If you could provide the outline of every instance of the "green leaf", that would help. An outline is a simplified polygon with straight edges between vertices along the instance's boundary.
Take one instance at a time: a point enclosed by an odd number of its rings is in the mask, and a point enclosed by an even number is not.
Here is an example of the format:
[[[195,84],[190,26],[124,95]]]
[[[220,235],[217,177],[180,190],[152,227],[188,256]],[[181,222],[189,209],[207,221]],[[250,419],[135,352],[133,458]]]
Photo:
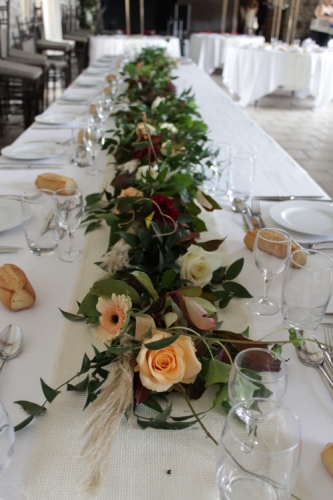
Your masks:
[[[244,263],[244,258],[242,258],[236,261],[228,267],[227,271],[225,276],[226,280],[234,280],[240,273],[243,267]]]
[[[271,352],[272,352],[278,355],[281,355],[282,351],[282,345],[278,344],[274,344],[272,348],[271,347]]]
[[[85,231],[85,234],[89,234],[88,233],[93,231],[101,227],[101,222],[99,221],[93,221],[95,222],[91,222],[87,227]]]
[[[87,355],[88,354],[84,354],[84,355],[81,367],[79,374],[81,374],[85,373],[90,370],[91,366],[90,360]]]
[[[102,296],[111,297],[112,293],[114,293],[117,295],[129,295],[133,302],[140,302],[140,297],[136,290],[125,282],[123,281],[111,279],[104,279],[106,280],[101,280],[95,283],[90,290],[90,294]]]
[[[207,364],[207,371],[204,378],[206,382],[205,386],[207,387],[213,384],[218,383],[227,383],[229,379],[230,369],[231,371],[231,366],[216,359],[210,359]]]
[[[305,344],[305,342],[301,335],[299,331],[293,328],[292,328],[288,330],[289,334],[289,339],[293,344],[296,347],[300,347],[300,346]]]
[[[13,403],[20,405],[25,412],[31,415],[35,415],[40,414],[46,411],[46,408],[35,403],[29,402],[30,401],[18,400],[20,401],[16,401]]]
[[[43,392],[45,397],[50,404],[57,396],[57,395],[61,393],[61,391],[58,391],[50,387],[40,378],[41,383]]]
[[[131,347],[115,347],[107,345],[106,346],[107,350],[112,354],[114,354],[118,356],[121,356],[130,350],[131,350]]]
[[[201,287],[195,286],[186,286],[188,287],[183,287],[178,289],[177,292],[179,292],[183,295],[189,297],[199,297],[202,295],[202,291]]]
[[[160,413],[164,412],[163,411],[163,409],[160,404],[157,398],[152,394],[150,394],[150,395],[142,404]]]
[[[72,391],[85,392],[87,389],[89,381],[89,374],[87,377],[80,382],[78,384],[74,385],[68,383],[67,386],[67,391]]]
[[[84,298],[79,307],[78,312],[80,314],[84,314],[82,315],[87,316],[98,317],[99,315],[98,311],[96,309],[98,298],[97,296],[90,293],[88,293]]]
[[[169,269],[167,270],[166,270],[162,277],[160,285],[162,287],[170,287],[178,273],[174,270],[173,269]]]
[[[192,187],[193,183],[193,181],[192,176],[188,173],[184,173],[180,174],[175,174],[174,177],[175,182],[177,186],[181,186],[187,189]]]
[[[232,295],[229,295],[225,297],[219,302],[219,308],[221,309],[226,308],[233,297]]]
[[[166,347],[170,345],[175,342],[178,338],[180,336],[181,332],[179,333],[171,336],[160,340],[144,344],[145,347],[150,350],[158,350]]]
[[[34,419],[35,415],[31,415],[26,419],[24,420],[19,424],[14,427],[14,431],[16,432],[24,428]]]
[[[214,407],[220,406],[224,401],[229,401],[228,388],[228,384],[224,384],[224,385],[220,387],[216,394],[213,404],[213,408]]]
[[[155,421],[164,422],[170,417],[172,409],[172,403],[170,403],[165,410],[161,412],[158,416],[155,417]]]
[[[137,418],[137,423],[140,428],[144,430],[147,428],[150,428],[164,430],[182,430],[187,428],[197,423],[197,419],[190,422],[161,422],[154,420],[142,420],[139,418]]]
[[[118,231],[118,233],[124,240],[127,244],[134,248],[140,246],[140,241],[139,237],[134,234],[130,233],[131,232]]]
[[[250,330],[248,326],[240,335],[242,335],[244,337],[249,338],[249,336]]]
[[[242,298],[251,298],[252,296],[243,286],[238,283],[232,282],[231,281],[223,283],[223,288],[230,293],[232,293],[235,297]]]
[[[153,299],[155,302],[159,297],[154,287],[149,277],[146,273],[139,271],[135,271],[131,273],[131,274],[136,277],[136,278],[141,284],[146,289]]]
[[[60,312],[62,313],[65,318],[71,321],[81,321],[85,319],[84,316],[72,314],[64,311],[59,308]]]
[[[86,199],[86,206],[88,207],[97,203],[102,199],[104,192],[99,192],[101,193],[94,193],[87,196],[86,195],[85,201]]]
[[[222,239],[211,240],[201,243],[197,243],[197,247],[198,246],[204,249],[204,250],[212,252],[212,251],[216,251],[223,242],[225,239],[226,238]]]

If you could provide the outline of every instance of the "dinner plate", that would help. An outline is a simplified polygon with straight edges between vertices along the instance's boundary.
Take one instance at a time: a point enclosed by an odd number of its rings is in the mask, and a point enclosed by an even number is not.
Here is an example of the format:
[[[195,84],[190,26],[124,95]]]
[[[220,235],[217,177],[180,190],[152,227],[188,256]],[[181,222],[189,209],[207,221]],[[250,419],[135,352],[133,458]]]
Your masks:
[[[14,228],[22,223],[22,218],[21,205],[19,201],[6,199],[0,199],[0,232],[3,231]]]
[[[106,60],[102,61],[97,61],[91,65],[93,66],[91,67],[100,68],[109,68],[111,63],[111,61],[107,61]]]
[[[6,147],[1,150],[2,155],[8,158],[16,160],[39,160],[51,158],[60,155],[64,152],[64,148],[60,145],[52,142],[45,142],[47,141],[40,142],[36,142],[30,143],[25,143],[17,145],[13,145]]]
[[[84,102],[87,100],[88,96],[84,94],[76,93],[69,93],[67,94],[63,94],[61,97],[61,99],[66,101],[73,102]]]
[[[51,125],[64,125],[72,123],[77,121],[81,119],[82,117],[72,113],[62,113],[60,114],[55,114],[39,115],[35,117],[35,121],[42,124]]]
[[[89,77],[82,77],[78,79],[77,79],[75,83],[80,86],[87,87],[95,87],[101,85],[103,82],[104,81],[100,79],[96,79]]]
[[[85,71],[86,74],[95,75],[100,75],[103,68],[94,67],[90,66]],[[105,68],[106,71],[109,68]]]
[[[272,206],[269,212],[272,219],[284,228],[308,235],[333,235],[333,205],[312,201],[287,201],[283,202],[280,202]]]

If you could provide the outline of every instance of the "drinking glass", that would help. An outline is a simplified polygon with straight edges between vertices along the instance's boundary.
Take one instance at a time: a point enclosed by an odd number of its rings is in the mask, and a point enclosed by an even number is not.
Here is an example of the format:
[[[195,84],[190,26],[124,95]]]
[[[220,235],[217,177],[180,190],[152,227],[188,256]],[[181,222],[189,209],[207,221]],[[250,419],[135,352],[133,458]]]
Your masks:
[[[87,148],[85,144],[84,138],[85,128],[80,123],[75,125],[72,129],[72,154],[75,165],[79,167],[86,167],[92,165],[92,161],[91,152]]]
[[[60,237],[58,224],[54,221],[54,209],[52,199],[53,192],[46,189],[32,189],[24,192],[21,196],[21,203],[23,226],[25,236],[29,249],[34,255],[45,256],[52,254],[57,247]]]
[[[68,232],[70,240],[70,247],[68,251],[60,254],[60,259],[66,262],[77,262],[82,261],[88,256],[85,252],[77,250],[74,243],[74,232],[79,226],[82,220],[84,212],[82,193],[78,189],[68,188],[64,188],[57,191],[53,194],[54,207],[59,226],[63,228]]]
[[[98,115],[102,117],[102,122],[105,123],[109,117],[111,112],[112,112],[113,106],[112,100],[110,94],[109,95],[103,94],[103,95],[96,99],[96,104]]]
[[[95,123],[93,124],[89,124],[85,127],[83,137],[84,142],[87,149],[91,153],[92,163],[92,167],[86,170],[89,175],[95,175],[98,173],[104,171],[96,169],[96,159],[97,155],[101,150],[104,143],[104,136],[105,132],[103,124],[99,123]]]
[[[231,158],[230,165],[227,171],[227,194],[232,206],[233,204],[233,200],[237,198],[244,202],[248,200],[251,195],[254,186],[255,170],[255,156],[251,153],[245,152],[233,151],[231,154]]]
[[[230,163],[231,154],[232,148],[229,143],[219,142],[212,142],[209,146],[209,160],[210,164],[205,169],[205,175],[206,179],[204,185],[205,191],[209,194],[226,194],[226,188],[224,184],[223,175]]]
[[[238,405],[232,408],[229,413],[219,442],[216,466],[216,476],[220,500],[242,500],[246,499],[275,500],[288,500],[296,482],[301,453],[301,427],[298,417],[288,408],[263,398],[255,398],[250,400],[251,407],[257,407],[256,412],[245,413],[241,420],[239,416]]]
[[[0,400],[0,476],[10,463],[14,450],[15,438],[15,434],[12,423],[6,410],[2,402]],[[14,487],[4,486],[0,486],[0,500],[26,500],[26,498],[20,490]]]
[[[253,313],[260,315],[272,315],[277,313],[280,309],[280,305],[268,298],[269,287],[272,279],[283,271],[285,268],[291,253],[291,236],[285,231],[278,229],[265,229],[258,230],[254,244],[253,251],[255,263],[258,269],[264,277],[264,291],[261,298],[257,297],[248,300],[247,304]],[[274,238],[272,238],[272,231],[274,234]]]
[[[302,332],[307,331],[306,337],[311,338],[311,335],[319,325],[324,315],[332,293],[333,259],[328,255],[319,251],[302,249],[292,253],[291,258],[291,265],[286,268],[283,280],[281,306],[284,323],[288,328],[294,328]]]
[[[279,405],[284,401],[286,391],[288,370],[285,360],[279,355],[263,348],[249,348],[238,353],[235,358],[230,373],[228,387],[230,401],[232,406],[243,402],[244,406],[239,405],[239,411],[251,411],[247,401],[256,398],[265,398]]]

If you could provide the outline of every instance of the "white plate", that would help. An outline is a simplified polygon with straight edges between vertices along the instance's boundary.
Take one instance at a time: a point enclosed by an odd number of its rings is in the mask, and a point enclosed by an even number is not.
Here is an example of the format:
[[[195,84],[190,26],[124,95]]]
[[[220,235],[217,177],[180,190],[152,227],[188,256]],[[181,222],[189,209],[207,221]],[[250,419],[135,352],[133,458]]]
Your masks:
[[[80,86],[87,87],[96,87],[102,85],[104,80],[91,78],[92,77],[82,77],[78,79],[77,79],[75,83]]]
[[[0,232],[3,231],[14,228],[22,223],[22,218],[21,205],[19,201],[6,199],[0,199]]]
[[[89,66],[91,67],[88,67],[85,71],[86,74],[95,75],[100,75],[102,70],[103,70],[103,68],[93,67]]]
[[[67,94],[63,94],[61,97],[61,99],[66,101],[73,102],[83,102],[87,101],[88,96],[83,94],[75,93],[69,93]]]
[[[51,125],[64,125],[72,123],[77,121],[81,119],[82,117],[72,113],[70,114],[60,113],[62,114],[57,114],[39,115],[35,117],[35,121],[42,124]]]
[[[97,61],[91,65],[94,67],[97,68],[109,68],[110,66],[111,61],[103,60],[105,61]]]
[[[333,235],[333,206],[331,205],[313,201],[287,201],[283,202],[280,202],[272,206],[269,212],[272,219],[283,227],[301,233],[309,235]]]
[[[6,147],[1,150],[2,155],[8,158],[16,160],[39,160],[51,158],[62,154],[65,150],[61,145],[51,142],[39,142],[38,141],[31,143],[25,143]]]

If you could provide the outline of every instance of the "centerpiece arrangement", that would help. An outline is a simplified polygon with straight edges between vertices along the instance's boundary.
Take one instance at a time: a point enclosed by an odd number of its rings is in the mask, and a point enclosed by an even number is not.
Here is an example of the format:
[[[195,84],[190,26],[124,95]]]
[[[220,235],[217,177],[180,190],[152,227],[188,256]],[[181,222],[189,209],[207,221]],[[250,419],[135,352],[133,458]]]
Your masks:
[[[105,272],[103,279],[93,283],[75,313],[61,312],[70,321],[84,321],[91,326],[91,334],[101,342],[101,348],[94,347],[94,356],[84,355],[81,369],[60,387],[53,389],[42,380],[42,389],[46,399],[43,405],[22,401],[17,401],[30,416],[15,428],[21,429],[46,410],[45,405],[59,395],[63,386],[69,391],[87,392],[86,406],[94,402],[86,430],[88,436],[84,450],[91,466],[88,488],[92,489],[99,484],[103,464],[116,430],[124,414],[136,416],[139,427],[174,430],[184,429],[198,423],[212,440],[216,442],[204,425],[202,415],[195,412],[192,401],[201,397],[206,388],[215,384],[216,392],[209,410],[221,404],[227,412],[230,407],[227,384],[233,358],[240,350],[269,342],[254,343],[249,338],[249,330],[238,333],[223,330],[223,321],[218,321],[217,310],[227,307],[231,299],[252,297],[248,291],[235,280],[243,268],[243,258],[226,267],[218,251],[223,239],[207,240],[204,235],[209,229],[199,215],[204,211],[221,210],[220,205],[200,189],[205,178],[204,169],[211,166],[206,125],[198,113],[193,95],[189,89],[177,96],[171,73],[176,63],[159,48],[145,50],[122,69],[127,87],[122,99],[127,105],[114,115],[116,127],[107,139],[105,146],[115,159],[117,172],[111,183],[112,188],[88,196],[86,200],[86,221],[88,233],[106,223],[110,228],[108,248],[98,264]],[[179,417],[172,415],[172,403],[167,401],[170,392],[179,393],[189,407],[189,415]],[[140,404],[154,410],[150,418],[140,416]],[[264,396],[259,385],[250,389],[248,397]],[[274,344],[273,351],[281,352],[282,342]],[[292,330],[291,337],[297,343],[297,334]]]

